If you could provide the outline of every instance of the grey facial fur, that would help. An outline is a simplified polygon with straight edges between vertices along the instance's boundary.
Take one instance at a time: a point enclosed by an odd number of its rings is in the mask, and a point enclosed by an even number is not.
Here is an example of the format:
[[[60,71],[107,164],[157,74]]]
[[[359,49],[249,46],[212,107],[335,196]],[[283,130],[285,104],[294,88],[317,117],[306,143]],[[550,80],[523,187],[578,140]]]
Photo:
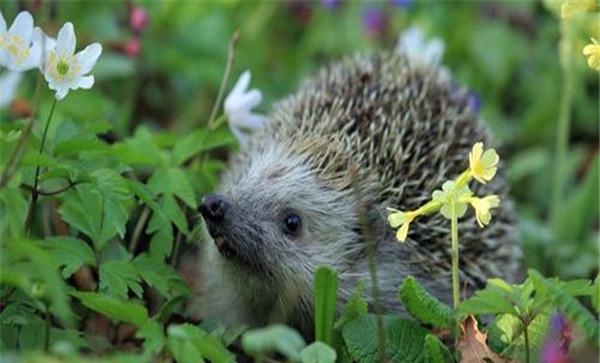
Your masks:
[[[308,336],[312,333],[313,273],[319,265],[329,265],[339,273],[339,306],[348,299],[359,280],[365,279],[367,298],[373,304],[364,235],[373,236],[381,304],[386,310],[404,313],[396,295],[398,287],[406,275],[413,275],[438,298],[450,303],[451,297],[449,222],[438,215],[420,218],[413,223],[407,242],[402,244],[395,240],[393,231],[386,221],[386,207],[391,206],[405,210],[414,209],[429,199],[432,191],[464,170],[470,146],[479,140],[489,144],[487,133],[452,85],[435,69],[412,67],[403,56],[391,52],[370,56],[350,58],[326,68],[315,78],[306,82],[298,92],[276,105],[266,128],[251,139],[248,145],[232,158],[218,193],[228,205],[224,215],[218,222],[207,220],[208,230],[215,243],[203,243],[201,257],[200,294],[196,305],[201,316],[218,319],[229,325],[242,324],[257,326],[275,322],[284,322],[295,326]],[[461,245],[461,280],[470,288],[481,286],[487,277],[498,276],[511,280],[518,269],[519,250],[515,242],[511,204],[506,193],[506,185],[500,173],[493,182],[474,188],[479,195],[498,194],[502,200],[501,207],[494,211],[492,223],[483,230],[478,227],[472,215],[460,221]],[[302,220],[298,233],[286,234],[285,221],[291,212]]]

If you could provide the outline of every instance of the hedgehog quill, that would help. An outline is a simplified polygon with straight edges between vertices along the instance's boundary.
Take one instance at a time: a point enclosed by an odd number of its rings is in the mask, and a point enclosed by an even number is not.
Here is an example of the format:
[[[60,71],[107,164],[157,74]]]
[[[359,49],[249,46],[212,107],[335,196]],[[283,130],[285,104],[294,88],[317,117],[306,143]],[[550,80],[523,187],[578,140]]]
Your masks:
[[[309,337],[313,328],[313,273],[319,265],[329,265],[339,273],[338,301],[341,307],[360,280],[364,280],[368,291],[371,281],[361,219],[365,216],[376,245],[375,256],[381,305],[384,310],[399,313],[406,312],[396,295],[398,287],[406,276],[413,275],[433,294],[448,304],[452,301],[450,227],[440,214],[421,217],[412,221],[405,243],[397,243],[394,230],[387,222],[388,207],[412,211],[429,200],[431,193],[446,180],[461,173],[466,166],[464,157],[476,141],[490,142],[487,131],[443,68],[416,64],[401,52],[384,52],[373,55],[350,57],[326,67],[315,77],[305,82],[296,93],[276,104],[261,130],[254,133],[231,160],[217,193],[204,196],[200,209],[213,241],[202,245],[201,257],[199,312],[202,317],[217,319],[228,325],[260,326],[285,321]],[[513,231],[514,220],[510,202],[503,203],[494,212],[494,222],[484,229],[478,228],[473,214],[461,221],[460,278],[469,291],[484,284],[487,277],[496,276],[511,281],[517,273],[519,251]],[[475,187],[474,192],[483,195],[493,194],[508,201],[506,184],[501,174],[492,181]],[[361,185],[357,194],[355,184]]]

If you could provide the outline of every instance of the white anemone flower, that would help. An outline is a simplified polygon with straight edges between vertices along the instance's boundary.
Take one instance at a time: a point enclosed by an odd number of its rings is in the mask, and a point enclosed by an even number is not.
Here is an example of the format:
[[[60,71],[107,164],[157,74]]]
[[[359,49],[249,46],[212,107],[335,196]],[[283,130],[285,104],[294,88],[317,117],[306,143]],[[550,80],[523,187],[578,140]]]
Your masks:
[[[15,97],[18,85],[22,77],[22,72],[8,71],[0,75],[0,108],[3,108],[9,105]]]
[[[428,40],[426,40],[422,31],[420,28],[413,26],[403,32],[397,44],[397,49],[405,53],[411,62],[427,66],[435,66],[440,63],[445,49],[444,42],[438,37]]]
[[[264,115],[253,113],[252,109],[262,102],[262,93],[257,89],[247,90],[251,79],[251,74],[247,69],[239,78],[235,85],[225,100],[224,107],[231,131],[241,144],[245,144],[248,134],[243,130],[250,131],[262,128],[266,120]]]
[[[102,46],[98,43],[94,43],[88,46],[82,51],[75,54],[76,39],[72,23],[68,22],[59,31],[54,49],[50,50],[42,67],[42,71],[49,86],[49,88],[56,91],[55,98],[59,100],[63,99],[71,89],[90,89],[93,85],[95,80],[93,75],[87,75],[95,65],[102,51]]]
[[[41,59],[41,44],[34,41],[34,25],[33,18],[30,13],[26,11],[21,11],[14,20],[12,25],[7,30],[7,25],[0,11],[0,65],[5,67],[13,71],[23,71],[39,67]]]

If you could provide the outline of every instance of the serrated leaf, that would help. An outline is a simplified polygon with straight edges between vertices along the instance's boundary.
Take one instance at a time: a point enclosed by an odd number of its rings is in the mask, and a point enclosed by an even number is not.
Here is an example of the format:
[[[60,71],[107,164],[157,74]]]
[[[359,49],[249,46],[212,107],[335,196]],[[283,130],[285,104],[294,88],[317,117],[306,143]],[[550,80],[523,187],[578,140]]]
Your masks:
[[[160,324],[154,320],[149,319],[142,325],[135,335],[136,337],[144,340],[143,347],[145,351],[151,354],[157,354],[161,351],[165,344],[166,339]]]
[[[167,297],[171,296],[170,290],[172,289],[173,280],[182,281],[180,275],[170,266],[163,262],[163,260],[143,254],[134,259],[133,264],[142,278],[152,287],[156,288],[159,293],[164,296]]]
[[[140,282],[140,277],[132,262],[123,260],[114,260],[102,263],[99,270],[100,282],[100,291],[110,295],[124,299],[127,299],[128,295],[128,290],[130,289],[141,299],[143,292]]]
[[[91,247],[83,241],[79,239],[71,237],[53,237],[45,240],[42,245],[50,250],[62,267],[62,275],[64,278],[68,278],[84,264],[92,266],[96,264],[96,257]]]
[[[242,336],[242,346],[245,352],[253,356],[261,356],[271,352],[278,352],[282,354],[292,361],[299,361],[301,351],[306,345],[301,335],[294,330],[286,326],[280,324],[276,324],[265,328],[256,329],[248,331]]]
[[[500,279],[490,279],[485,289],[476,291],[475,295],[468,299],[461,302],[457,308],[458,314],[464,316],[470,314],[501,314],[505,313],[518,315],[510,299],[514,294],[511,286],[505,283],[499,283]]]
[[[573,322],[579,326],[592,341],[598,341],[598,322],[590,312],[584,307],[573,297],[561,289],[559,284],[543,277],[541,274],[534,270],[530,269],[528,273],[534,284],[537,292],[545,294],[550,301],[561,311],[569,317]]]
[[[126,301],[122,301],[112,296],[104,294],[92,292],[71,292],[70,294],[80,300],[82,304],[90,309],[102,314],[112,319],[132,324],[141,327],[148,319],[148,314],[146,308],[140,304]]]
[[[336,310],[338,281],[336,272],[327,267],[323,266],[318,268],[315,274],[315,336],[317,341],[321,341],[329,345],[333,345],[333,330]]]
[[[169,168],[170,181],[173,194],[179,198],[187,204],[190,208],[195,209],[197,208],[197,202],[195,193],[193,188],[187,176],[183,170],[178,168]]]
[[[384,344],[385,348],[385,355],[387,360],[400,363],[414,363],[425,362],[424,343],[427,331],[414,321],[407,320],[392,316],[382,316],[384,328],[385,340]],[[375,315],[370,314],[358,318],[348,322],[342,327],[342,334],[348,350],[353,359],[360,363],[372,363],[379,362],[380,358],[377,321]]]
[[[421,321],[425,323],[431,324],[435,327],[442,328],[447,328],[452,325],[453,317],[451,308],[441,302],[425,290],[411,275],[404,279],[399,291],[399,296],[409,313]]]
[[[226,130],[222,129],[211,131],[204,129],[199,129],[186,136],[177,143],[174,148],[172,154],[174,165],[180,165],[191,157],[201,152],[210,150],[220,146],[232,144],[234,140]]]
[[[336,351],[326,344],[318,341],[315,341],[301,351],[301,363],[335,363],[337,356]]]
[[[424,349],[425,347],[426,362],[431,363],[448,363],[454,361],[451,354],[448,350],[443,344],[436,336],[431,334],[427,334],[425,338]]]

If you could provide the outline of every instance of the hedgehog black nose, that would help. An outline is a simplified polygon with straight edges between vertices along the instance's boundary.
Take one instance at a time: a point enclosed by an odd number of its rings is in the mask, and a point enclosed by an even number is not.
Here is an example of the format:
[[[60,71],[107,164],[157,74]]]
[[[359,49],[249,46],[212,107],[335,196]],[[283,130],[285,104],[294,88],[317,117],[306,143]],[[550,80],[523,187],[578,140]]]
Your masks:
[[[201,205],[199,207],[200,212],[207,220],[215,222],[219,222],[223,220],[227,211],[229,204],[222,195],[215,194],[207,194],[202,197]]]

